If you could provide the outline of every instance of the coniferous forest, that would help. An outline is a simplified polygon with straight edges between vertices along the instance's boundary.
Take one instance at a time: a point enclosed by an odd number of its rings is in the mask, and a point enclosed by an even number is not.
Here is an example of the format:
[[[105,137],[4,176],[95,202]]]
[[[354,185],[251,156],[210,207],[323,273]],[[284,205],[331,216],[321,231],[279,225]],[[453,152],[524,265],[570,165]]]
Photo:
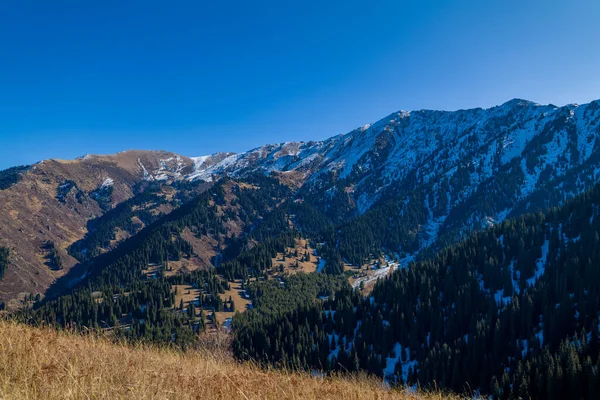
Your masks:
[[[9,168],[8,169],[0,171],[0,190],[4,190],[10,187],[20,181],[22,172],[27,171],[30,167],[22,166],[15,167]]]
[[[289,190],[273,179],[258,174],[245,183],[260,189],[248,189],[231,180],[220,181],[165,216],[143,216],[135,204],[164,201],[151,192],[133,198],[90,224],[90,234],[70,249],[86,267],[83,279],[69,293],[40,301],[31,309],[22,311],[18,317],[37,323],[43,322],[62,328],[111,329],[118,337],[191,347],[205,327],[205,312],[233,311],[233,304],[219,298],[235,280],[241,282],[252,305],[251,310],[238,310],[232,322],[233,352],[238,359],[294,369],[351,372],[364,371],[385,378],[388,384],[443,388],[461,393],[475,390],[499,398],[596,398],[600,389],[600,246],[600,186],[567,202],[562,206],[508,220],[472,235],[436,253],[430,252],[377,283],[366,297],[348,284],[343,264],[351,259],[359,263],[384,253],[392,238],[372,234],[394,203],[383,203],[368,215],[340,224],[309,202],[292,201]],[[300,237],[317,245],[326,265],[321,273],[272,277],[273,260]],[[181,235],[185,228],[197,235],[217,238],[222,249],[216,268],[165,277],[169,263],[195,256],[193,248]],[[175,303],[174,286],[186,284],[202,291],[197,301],[187,307]],[[133,235],[108,252],[99,252],[112,240],[116,227],[130,231]],[[239,235],[226,235],[226,223],[240,220],[243,228]],[[146,224],[144,228],[129,225],[134,213]],[[143,272],[150,265],[164,266],[152,277]],[[372,247],[361,250],[359,242]],[[4,264],[8,253],[2,252]]]
[[[295,368],[349,371],[366,370],[400,384],[443,387],[460,393],[476,388],[497,398],[596,398],[599,394],[600,251],[598,247],[600,236],[600,186],[568,202],[565,206],[507,221],[495,227],[473,235],[456,245],[448,247],[431,258],[414,263],[395,272],[390,278],[378,283],[370,296],[364,298],[351,289],[343,288],[325,301],[303,304],[292,310],[284,310],[275,318],[272,313],[251,313],[237,317],[234,352],[238,357]]]

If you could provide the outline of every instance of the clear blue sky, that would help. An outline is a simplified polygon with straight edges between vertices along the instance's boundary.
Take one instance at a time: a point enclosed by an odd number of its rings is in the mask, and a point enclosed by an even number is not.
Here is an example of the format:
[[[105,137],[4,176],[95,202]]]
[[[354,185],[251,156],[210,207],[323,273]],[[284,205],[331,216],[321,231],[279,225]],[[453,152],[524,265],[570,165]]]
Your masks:
[[[265,143],[298,140],[322,139],[374,121],[398,109],[453,109],[496,105],[517,96],[541,103],[583,103],[600,97],[600,0],[409,1],[339,1],[333,0],[305,1],[117,1],[5,0],[0,2],[0,168],[51,158],[71,158],[87,153],[110,153],[128,149],[165,149],[192,156],[221,151],[242,151]]]

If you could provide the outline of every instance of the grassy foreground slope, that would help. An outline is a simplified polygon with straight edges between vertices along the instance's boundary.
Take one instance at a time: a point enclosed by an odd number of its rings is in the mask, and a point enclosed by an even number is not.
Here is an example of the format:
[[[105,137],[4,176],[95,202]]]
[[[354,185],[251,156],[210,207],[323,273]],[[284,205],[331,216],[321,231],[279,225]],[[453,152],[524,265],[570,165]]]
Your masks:
[[[0,321],[0,399],[116,399],[120,398],[147,399],[342,399],[440,399],[449,397],[439,394],[424,394],[414,395],[384,389],[379,381],[364,377],[340,378],[314,378],[306,374],[289,373],[278,371],[266,371],[250,365],[239,364],[223,354],[211,355],[201,352],[182,353],[170,350],[139,346],[135,347],[114,344],[106,340],[47,329],[40,329],[9,322]]]

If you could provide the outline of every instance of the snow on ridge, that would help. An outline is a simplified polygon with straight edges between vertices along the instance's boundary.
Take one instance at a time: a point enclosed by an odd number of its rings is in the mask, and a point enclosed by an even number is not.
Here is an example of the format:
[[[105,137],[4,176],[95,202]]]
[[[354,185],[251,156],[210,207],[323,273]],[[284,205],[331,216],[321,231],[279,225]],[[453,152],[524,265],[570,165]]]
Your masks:
[[[137,160],[138,164],[141,168],[143,173],[143,179],[146,180],[153,180],[153,178],[149,173],[145,167],[142,163],[140,159],[138,158]]]
[[[159,159],[159,166],[158,170],[154,172],[162,177],[159,179],[157,176],[157,180],[163,180],[169,177],[167,173],[173,174],[175,177],[179,177],[182,170],[185,168],[184,161],[179,155],[175,155],[175,156],[164,159]]]
[[[83,155],[76,158],[76,160],[85,161],[89,160],[95,157],[95,155],[91,154],[88,153],[88,154]]]
[[[234,165],[240,158],[243,154],[232,154],[227,156],[220,161],[206,168],[203,167],[209,159],[216,155],[196,157],[194,160],[195,162],[195,172],[185,177],[187,180],[194,181],[200,179],[209,182],[213,180],[213,176],[223,172]],[[226,153],[216,153],[219,154],[228,154]]]
[[[536,269],[533,277],[529,278],[527,281],[528,286],[534,286],[537,280],[544,274],[545,270],[546,262],[549,250],[549,241],[547,238],[541,248],[542,253],[541,257],[536,262]]]
[[[108,176],[102,184],[101,187],[103,188],[112,187],[114,184],[114,180],[111,178],[109,177]]]
[[[204,156],[194,157],[190,157],[190,159],[194,162],[195,168],[198,168],[202,166],[211,156],[210,155],[206,155]]]
[[[207,168],[197,168],[195,173],[188,176],[187,179],[192,180],[201,179],[208,180],[212,179],[213,175],[223,175],[236,176],[242,171],[247,168],[254,170],[262,169],[266,171],[287,171],[305,167],[313,160],[318,159],[318,150],[322,148],[322,144],[326,142],[312,142],[310,147],[304,142],[288,142],[276,144],[271,144],[252,149],[243,153],[230,155],[217,163]],[[196,165],[201,165],[203,158],[196,158],[197,162]]]

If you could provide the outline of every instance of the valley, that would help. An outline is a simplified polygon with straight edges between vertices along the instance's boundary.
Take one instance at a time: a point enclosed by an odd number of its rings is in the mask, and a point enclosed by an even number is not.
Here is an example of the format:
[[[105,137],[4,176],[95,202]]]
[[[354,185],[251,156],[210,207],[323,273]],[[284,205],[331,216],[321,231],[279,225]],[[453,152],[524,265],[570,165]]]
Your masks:
[[[5,314],[30,324],[109,334],[111,339],[194,350],[202,343],[226,337],[234,358],[263,367],[330,375],[367,372],[393,387],[439,389],[468,394],[469,387],[496,398],[562,398],[571,392],[590,399],[600,392],[598,264],[598,174],[600,163],[600,102],[559,107],[516,100],[488,109],[397,112],[377,122],[323,141],[267,145],[241,154],[224,153],[192,158],[165,152],[126,152],[111,156],[88,156],[72,161],[47,160],[32,166],[3,172],[0,241],[0,299]]]

